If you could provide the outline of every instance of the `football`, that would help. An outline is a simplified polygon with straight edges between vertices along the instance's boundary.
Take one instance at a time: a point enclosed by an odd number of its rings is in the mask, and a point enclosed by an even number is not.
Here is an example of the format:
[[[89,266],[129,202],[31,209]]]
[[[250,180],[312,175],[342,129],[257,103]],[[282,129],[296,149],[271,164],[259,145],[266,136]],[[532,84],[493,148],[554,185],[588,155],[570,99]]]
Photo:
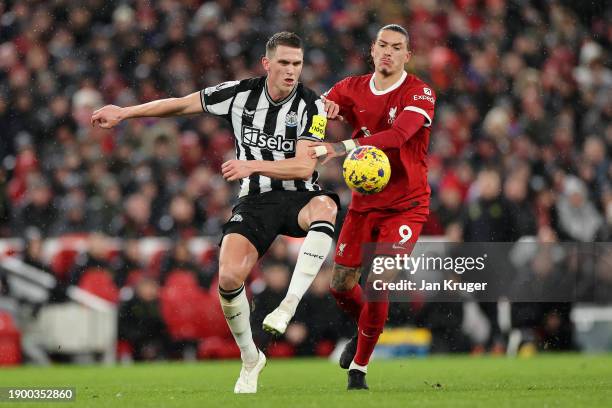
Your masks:
[[[389,159],[383,151],[373,146],[364,145],[356,148],[350,151],[343,164],[343,177],[348,187],[354,191],[364,194],[373,194],[382,191],[388,183],[391,175],[391,171]]]

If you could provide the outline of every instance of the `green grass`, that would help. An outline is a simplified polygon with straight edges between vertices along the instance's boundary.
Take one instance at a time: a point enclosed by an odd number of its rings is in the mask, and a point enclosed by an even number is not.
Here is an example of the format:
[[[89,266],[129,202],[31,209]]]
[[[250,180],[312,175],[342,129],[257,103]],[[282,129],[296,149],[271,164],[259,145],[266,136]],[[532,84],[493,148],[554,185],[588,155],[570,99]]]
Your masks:
[[[420,407],[597,407],[612,406],[612,355],[585,356],[573,354],[556,355],[550,354],[527,359],[517,359],[463,356],[377,361],[371,363],[368,378],[371,391],[346,392],[346,373],[327,360],[270,360],[260,379],[260,386],[258,395],[233,395],[232,390],[239,368],[239,362],[161,363],[111,367],[85,366],[58,366],[47,368],[26,367],[0,370],[0,386],[71,386],[77,389],[77,403],[36,403],[0,404],[0,408],[10,405],[18,407],[57,407],[61,406],[96,407],[259,407],[349,407],[353,408]]]

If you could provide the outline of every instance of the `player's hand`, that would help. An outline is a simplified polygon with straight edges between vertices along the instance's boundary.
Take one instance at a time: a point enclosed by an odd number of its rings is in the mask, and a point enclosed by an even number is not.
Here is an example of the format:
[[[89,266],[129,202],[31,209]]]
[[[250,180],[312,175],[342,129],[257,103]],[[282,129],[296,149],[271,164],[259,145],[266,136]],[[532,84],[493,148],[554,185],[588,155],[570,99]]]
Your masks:
[[[109,129],[115,126],[120,123],[123,119],[122,108],[118,106],[112,105],[107,105],[95,111],[94,112],[91,119],[91,123],[94,128],[97,124],[100,128]]]
[[[343,156],[347,153],[345,151],[341,151],[343,148],[343,146],[335,146],[339,144],[335,143],[336,144],[321,142],[313,142],[309,147],[309,156],[314,159],[323,158],[321,164],[324,165],[334,158]]]
[[[324,111],[325,111],[327,115],[327,119],[332,120],[337,120],[344,121],[344,118],[340,115],[339,114],[340,106],[336,103],[335,102],[328,99],[324,96],[322,94],[321,99],[324,104]]]
[[[254,170],[250,162],[244,160],[240,160],[232,159],[222,164],[221,171],[222,169],[222,176],[228,181],[235,181],[249,176],[253,174]]]

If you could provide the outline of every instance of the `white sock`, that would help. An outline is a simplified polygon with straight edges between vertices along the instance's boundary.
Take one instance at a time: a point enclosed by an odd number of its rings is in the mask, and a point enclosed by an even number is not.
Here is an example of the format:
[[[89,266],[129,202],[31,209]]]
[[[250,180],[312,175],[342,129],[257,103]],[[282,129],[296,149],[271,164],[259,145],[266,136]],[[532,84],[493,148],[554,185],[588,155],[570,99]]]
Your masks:
[[[307,235],[301,246],[296,265],[289,286],[287,294],[279,307],[293,316],[301,299],[312,283],[320,269],[331,248],[334,234],[334,225],[326,221],[314,221],[311,224]]]
[[[367,373],[367,365],[363,366],[359,365],[353,360],[350,365],[349,368],[349,370],[358,370],[364,373]]]
[[[250,324],[250,307],[246,292],[243,284],[239,289],[229,291],[219,288],[220,301],[223,312],[229,327],[238,346],[241,352],[241,358],[246,366],[254,365],[258,359],[258,350],[253,340]]]

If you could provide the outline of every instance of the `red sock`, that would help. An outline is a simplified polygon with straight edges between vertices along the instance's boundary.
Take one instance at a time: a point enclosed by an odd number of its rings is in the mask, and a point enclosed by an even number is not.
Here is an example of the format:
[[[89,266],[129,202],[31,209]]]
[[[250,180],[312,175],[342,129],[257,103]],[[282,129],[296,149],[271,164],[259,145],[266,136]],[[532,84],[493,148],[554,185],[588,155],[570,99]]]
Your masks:
[[[345,291],[338,291],[332,288],[329,289],[336,300],[338,307],[351,316],[356,322],[358,321],[364,304],[362,296],[362,290],[360,285],[356,284],[351,290]]]
[[[388,315],[389,301],[378,301],[376,302],[365,302],[359,318],[358,327],[358,336],[357,351],[353,361],[357,364],[363,366],[367,365],[372,354],[379,337],[383,330]]]

